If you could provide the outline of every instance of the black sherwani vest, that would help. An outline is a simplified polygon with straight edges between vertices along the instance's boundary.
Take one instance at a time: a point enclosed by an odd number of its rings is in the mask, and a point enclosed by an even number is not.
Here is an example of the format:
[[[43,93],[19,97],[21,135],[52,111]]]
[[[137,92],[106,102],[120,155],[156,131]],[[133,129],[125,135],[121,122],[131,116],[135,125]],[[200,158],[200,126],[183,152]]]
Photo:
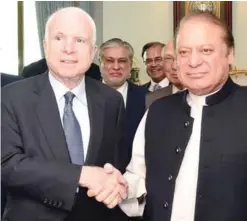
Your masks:
[[[207,105],[203,109],[201,132],[199,167],[195,213],[195,221],[247,221],[247,108],[247,88],[240,87],[228,79],[223,88],[215,94],[207,97],[206,101]],[[191,135],[193,124],[193,118],[190,117],[190,108],[186,102],[187,92],[182,92],[168,97],[163,98],[153,104],[150,109],[147,117],[145,133],[145,158],[147,171],[146,174],[147,202],[144,214],[145,220],[154,221],[170,221],[176,180],[189,139]]]

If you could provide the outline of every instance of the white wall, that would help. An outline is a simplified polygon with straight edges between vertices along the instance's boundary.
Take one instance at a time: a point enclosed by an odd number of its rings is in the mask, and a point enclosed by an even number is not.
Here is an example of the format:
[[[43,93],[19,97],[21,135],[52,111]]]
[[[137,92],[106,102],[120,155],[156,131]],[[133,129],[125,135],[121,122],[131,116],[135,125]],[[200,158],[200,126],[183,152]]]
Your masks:
[[[145,69],[140,56],[142,47],[146,42],[153,41],[157,41],[166,42],[173,37],[173,2],[158,1],[136,2],[119,1],[119,2],[104,1],[102,9],[103,11],[102,15],[103,25],[103,33],[102,40],[104,41],[114,37],[119,37],[131,43],[134,48],[136,57],[141,68],[140,79],[142,83],[146,82],[148,78],[146,74]],[[233,4],[233,32],[236,43],[236,53],[235,64],[238,68],[247,69],[247,20],[246,16],[247,10],[247,2],[234,1]]]

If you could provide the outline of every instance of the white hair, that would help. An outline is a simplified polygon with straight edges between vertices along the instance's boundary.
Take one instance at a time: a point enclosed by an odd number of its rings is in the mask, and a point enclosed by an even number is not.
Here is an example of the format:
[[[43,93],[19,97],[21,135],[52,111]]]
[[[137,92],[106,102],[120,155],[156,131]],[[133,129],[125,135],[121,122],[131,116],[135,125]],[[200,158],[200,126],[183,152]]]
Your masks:
[[[56,11],[49,16],[46,23],[45,30],[45,34],[44,39],[46,40],[48,36],[49,28],[49,26],[51,22],[58,13],[65,11],[69,9],[70,10],[75,10],[83,14],[89,21],[91,25],[92,29],[92,44],[95,45],[96,43],[96,27],[95,23],[93,19],[87,12],[80,8],[76,7],[64,7],[66,8],[61,8]]]

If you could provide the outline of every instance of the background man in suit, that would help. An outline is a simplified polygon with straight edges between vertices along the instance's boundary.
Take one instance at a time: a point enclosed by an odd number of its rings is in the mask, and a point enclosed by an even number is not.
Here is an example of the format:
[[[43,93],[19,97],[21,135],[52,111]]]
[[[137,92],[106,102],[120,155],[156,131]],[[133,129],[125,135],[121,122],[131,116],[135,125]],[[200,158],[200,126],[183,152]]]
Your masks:
[[[2,180],[8,189],[8,199],[2,220],[22,220],[28,221],[39,220],[90,220],[94,221],[109,220],[111,212],[112,203],[119,203],[124,196],[127,187],[120,173],[107,174],[102,167],[106,162],[112,162],[117,168],[122,140],[124,106],[122,96],[114,90],[99,82],[84,76],[93,61],[96,48],[96,29],[95,24],[91,17],[80,8],[71,7],[61,9],[52,15],[47,22],[44,46],[49,72],[5,87],[2,91]],[[98,202],[99,198],[94,199],[87,196],[87,189],[100,190],[107,185],[114,187],[114,191],[110,193],[107,206]]]
[[[166,77],[164,70],[164,60],[162,56],[162,51],[165,45],[166,44],[164,44],[160,42],[149,42],[143,46],[142,53],[142,57],[144,62],[146,66],[146,71],[149,76],[151,79],[151,81],[143,85],[144,87],[148,88],[148,90],[152,92],[159,89],[163,88],[169,85],[169,81]]]
[[[7,74],[3,73],[1,73],[1,87],[3,87],[9,84],[22,79],[22,77],[14,75]],[[6,189],[2,183],[1,184],[1,217],[3,214],[6,203],[6,195],[7,197]]]
[[[21,76],[18,76],[9,74],[1,73],[1,87],[3,87],[13,82],[23,79]]]
[[[126,142],[124,151],[121,155],[121,160],[123,163],[124,172],[130,160],[132,151],[132,144],[135,133],[140,121],[145,113],[145,98],[147,91],[147,89],[134,84],[127,80],[129,79],[132,66],[132,62],[134,54],[134,51],[132,47],[129,43],[118,38],[114,38],[105,42],[100,46],[99,53],[100,69],[102,74],[103,82],[109,86],[115,89],[122,94],[124,101],[126,110],[125,125],[125,134]]]
[[[175,57],[175,53],[173,41],[169,41],[167,45],[163,48],[162,52],[162,56],[164,59],[164,68],[166,75],[166,76],[170,83],[168,86],[161,89],[147,94],[146,97],[146,108],[149,108],[152,103],[156,100],[165,96],[167,96],[175,93],[184,89],[184,88],[179,79],[178,80],[177,71]]]
[[[122,173],[124,173],[127,166],[131,158],[132,150],[132,145],[135,133],[138,126],[145,112],[145,98],[147,91],[147,89],[134,84],[127,80],[129,79],[132,66],[132,62],[134,54],[134,51],[132,47],[129,43],[118,38],[112,38],[100,45],[99,52],[100,70],[101,70],[103,81],[104,83],[120,92],[123,98],[125,105],[126,110],[124,119],[125,124],[124,135],[125,137],[124,148],[122,148],[121,157],[121,168],[123,168]],[[129,218],[117,207],[114,212],[117,214],[114,218],[114,220],[122,221],[129,220],[137,220],[133,218]]]
[[[234,39],[230,30],[217,16],[208,12],[199,12],[185,16],[180,23],[176,39],[176,45],[178,76],[181,82],[188,90],[165,97],[156,101],[144,116],[135,135],[132,158],[125,175],[129,185],[128,194],[128,199],[119,206],[130,216],[142,214],[145,205],[144,217],[151,221],[169,220],[174,221],[188,220],[193,221],[227,221],[234,220],[243,221],[247,220],[247,212],[246,208],[247,200],[247,176],[246,172],[247,164],[247,88],[234,84],[229,75],[229,65],[233,63],[234,51]],[[142,196],[146,199],[142,201],[138,200]]]
[[[32,63],[24,67],[21,73],[21,77],[22,75],[25,79],[26,78],[34,76],[41,74],[42,74],[48,70],[48,68],[47,63],[45,58],[43,58],[38,61]],[[97,64],[93,63],[92,63],[89,69],[86,71],[85,75],[92,78],[97,80],[101,80],[101,75],[99,70],[99,66]]]

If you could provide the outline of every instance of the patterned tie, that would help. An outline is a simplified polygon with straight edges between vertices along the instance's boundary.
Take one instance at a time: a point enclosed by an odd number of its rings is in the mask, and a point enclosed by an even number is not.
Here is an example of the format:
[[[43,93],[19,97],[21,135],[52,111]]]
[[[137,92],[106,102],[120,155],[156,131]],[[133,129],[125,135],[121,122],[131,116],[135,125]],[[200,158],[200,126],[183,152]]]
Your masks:
[[[80,126],[72,108],[72,103],[75,96],[72,92],[68,92],[64,95],[65,99],[65,103],[63,119],[64,130],[67,144],[71,160],[73,164],[82,165],[83,165],[84,161],[84,156],[83,143],[82,139]]]
[[[153,88],[153,92],[154,91],[158,90],[162,88],[159,84],[155,84]]]

